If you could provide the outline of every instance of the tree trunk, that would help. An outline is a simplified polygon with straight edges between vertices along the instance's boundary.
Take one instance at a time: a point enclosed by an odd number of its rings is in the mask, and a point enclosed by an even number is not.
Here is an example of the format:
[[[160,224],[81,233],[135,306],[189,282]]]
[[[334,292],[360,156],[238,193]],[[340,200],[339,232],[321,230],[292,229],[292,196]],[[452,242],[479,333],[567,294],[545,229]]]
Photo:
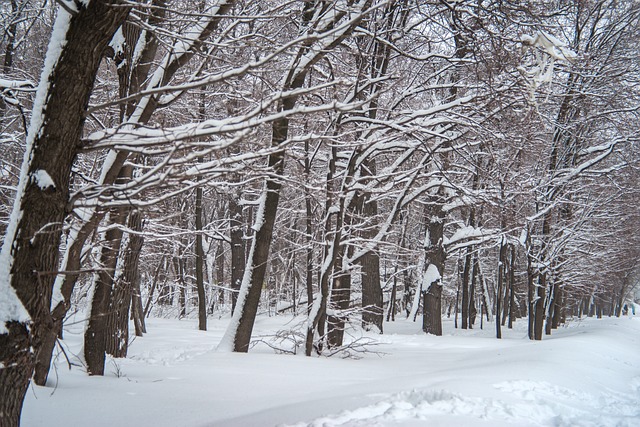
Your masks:
[[[4,59],[3,68],[4,74],[9,75],[13,66],[13,57],[15,46],[15,41],[17,28],[18,18],[17,14],[18,10],[17,5],[18,7],[17,0],[10,0],[11,8],[10,19],[11,21],[6,31],[7,39],[5,49],[5,55]]]
[[[441,314],[442,306],[441,302],[442,286],[440,283],[434,281],[428,290],[423,292],[423,330],[424,332],[438,336],[442,336],[442,327]]]
[[[503,296],[503,286],[505,274],[506,258],[506,251],[507,247],[504,235],[501,239],[499,252],[498,271],[497,281],[496,298],[496,315],[495,319],[496,327],[496,336],[498,339],[502,339],[501,328],[501,319]]]
[[[96,279],[89,320],[84,339],[84,354],[87,365],[87,370],[90,375],[104,375],[105,354],[109,332],[108,321],[112,296],[112,289],[118,258],[118,254],[123,234],[121,228],[111,228],[105,234],[105,240],[101,254],[101,268]],[[111,211],[110,219],[113,224],[122,224],[127,215],[124,208],[116,208]]]
[[[534,340],[542,340],[545,316],[546,284],[546,272],[540,272],[538,279],[538,283],[535,287],[534,320]]]
[[[206,296],[204,282],[204,260],[203,237],[202,232],[203,228],[202,219],[202,200],[203,196],[201,187],[196,188],[195,218],[196,238],[196,257],[195,261],[196,277],[196,285],[198,297],[198,324],[199,330],[206,331],[207,329],[207,313]]]
[[[515,245],[511,244],[510,247],[510,251],[509,276],[509,290],[510,297],[509,306],[508,329],[512,329],[515,316],[516,309],[515,298],[515,272],[516,250]]]
[[[470,296],[469,315],[469,328],[471,329],[475,323],[477,314],[476,293],[476,289],[478,273],[478,265],[477,261],[472,258],[471,281],[469,292]]]
[[[351,273],[344,270],[338,273],[334,279],[330,297],[330,308],[336,313],[327,317],[327,344],[329,348],[335,348],[343,345],[344,331],[347,318],[342,312],[348,310],[350,305],[351,285]],[[335,266],[343,265],[344,254],[340,253],[336,261]]]
[[[229,197],[230,233],[231,257],[231,285],[232,293],[231,297],[232,305],[232,313],[234,312],[244,273],[245,267],[245,245],[243,237],[243,230],[244,224],[242,206],[237,202],[241,194],[234,194]]]
[[[12,427],[20,425],[20,417],[24,398],[34,366],[33,361],[33,354],[31,350],[31,339],[28,328],[22,323],[11,321],[3,325],[8,329],[8,333],[0,335],[0,360],[2,364],[0,371],[0,426]]]
[[[395,321],[396,304],[397,292],[397,264],[394,270],[393,284],[392,288],[387,315],[387,322],[391,321]]]
[[[467,253],[465,257],[464,268],[463,268],[461,284],[462,288],[461,327],[463,329],[468,329],[469,321],[470,294],[469,290],[471,266],[472,262],[471,248],[467,248]]]
[[[105,232],[105,240],[101,253],[101,269],[97,276],[91,307],[91,311],[84,339],[84,354],[89,375],[104,375],[105,352],[107,348],[107,342],[116,331],[112,329],[116,324],[109,321],[111,310],[113,286],[122,242],[123,233],[121,228],[126,222],[128,209],[123,207],[111,209],[108,219],[113,227]],[[127,183],[133,175],[133,167],[125,166],[120,171],[117,183]],[[130,289],[121,294],[118,290],[117,298],[126,298],[128,320],[128,307],[130,300]]]
[[[140,253],[143,243],[143,235],[136,233],[130,233],[128,246],[124,254],[122,272],[115,284],[108,316],[108,330],[106,352],[114,357],[121,358],[127,355],[129,332],[129,315],[132,300],[134,296],[133,292],[134,284],[139,282],[138,278],[139,262]],[[142,228],[142,222],[139,210],[134,210],[129,214],[128,226],[129,230],[140,232]]]
[[[427,333],[439,336],[442,335],[442,316],[441,311],[442,279],[444,272],[446,257],[446,252],[443,245],[444,237],[444,224],[445,214],[442,208],[443,204],[442,195],[438,194],[435,198],[428,224],[428,238],[425,242],[426,260],[428,266],[435,266],[439,275],[438,279],[430,283],[425,283],[428,288],[423,293],[423,331]]]
[[[379,334],[383,332],[383,297],[379,271],[380,270],[378,253],[372,251],[362,256],[360,262],[363,274],[362,279],[362,324],[364,329],[369,330],[374,326]]]

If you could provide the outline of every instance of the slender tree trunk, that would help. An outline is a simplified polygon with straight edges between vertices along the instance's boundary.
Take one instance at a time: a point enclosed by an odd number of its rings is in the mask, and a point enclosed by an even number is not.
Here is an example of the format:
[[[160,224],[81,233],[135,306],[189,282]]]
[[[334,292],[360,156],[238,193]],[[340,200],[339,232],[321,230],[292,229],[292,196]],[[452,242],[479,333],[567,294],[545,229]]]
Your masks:
[[[18,7],[17,0],[10,0],[11,7],[11,11],[10,16],[11,21],[6,31],[7,37],[5,48],[5,54],[3,66],[3,70],[6,75],[9,75],[13,67],[13,57],[15,46],[16,35],[18,19],[17,13],[18,11]]]
[[[234,194],[229,199],[230,229],[231,261],[231,285],[232,293],[231,297],[232,305],[232,312],[234,312],[244,273],[246,267],[245,262],[245,246],[243,236],[243,228],[244,226],[242,206],[238,203],[239,194]]]
[[[475,323],[477,314],[476,293],[476,289],[478,273],[478,265],[476,261],[472,258],[471,281],[469,292],[470,296],[469,317],[469,329],[471,329]]]
[[[515,272],[516,250],[515,245],[511,244],[510,247],[510,252],[509,277],[509,281],[510,295],[509,308],[508,329],[512,329],[514,320],[516,316],[515,289]]]
[[[153,279],[151,288],[149,292],[148,299],[143,311],[143,317],[146,318],[150,310],[153,299],[153,296],[157,287],[161,270],[164,270],[165,255],[160,260],[155,271]]]
[[[396,304],[397,292],[397,263],[394,269],[393,283],[392,288],[387,315],[387,322],[391,321],[395,321]]]
[[[222,242],[221,241],[217,243],[215,255],[216,273],[216,281],[218,285],[222,286],[225,282],[225,254],[223,248]],[[223,289],[219,289],[218,293],[218,297],[216,301],[211,301],[211,309],[213,313],[215,303],[217,303],[220,306],[224,306],[225,302],[225,292]]]
[[[326,217],[324,227],[324,250],[318,286],[319,290],[318,294],[309,313],[305,345],[305,356],[311,356],[315,343],[318,354],[322,352],[325,335],[325,322],[327,318],[327,308],[329,297],[329,282],[334,270],[340,251],[345,212],[344,197],[340,198],[339,212],[332,214],[334,199],[334,178],[336,173],[337,153],[336,147],[332,147],[331,151],[332,155],[330,159],[326,178],[327,186],[325,206]],[[354,155],[347,169],[347,176],[351,177],[353,173],[353,161]],[[335,228],[332,229],[332,219],[335,214]],[[316,333],[319,337],[316,343],[315,339]]]
[[[472,258],[471,249],[467,247],[467,253],[465,257],[464,268],[463,268],[461,284],[462,289],[461,328],[464,329],[468,329],[469,319],[470,295],[469,289]]]
[[[196,277],[196,285],[198,297],[198,324],[199,330],[206,331],[207,329],[207,311],[206,296],[204,282],[204,260],[203,237],[202,232],[203,228],[202,219],[203,214],[202,210],[202,200],[203,196],[202,187],[197,187],[196,192],[195,217],[196,239],[196,257],[195,261]]]
[[[499,340],[502,338],[501,327],[501,319],[503,296],[503,286],[505,274],[506,256],[506,251],[507,247],[504,236],[501,239],[499,253],[498,274],[497,278],[496,301],[496,316],[495,320],[496,326],[496,336]]]

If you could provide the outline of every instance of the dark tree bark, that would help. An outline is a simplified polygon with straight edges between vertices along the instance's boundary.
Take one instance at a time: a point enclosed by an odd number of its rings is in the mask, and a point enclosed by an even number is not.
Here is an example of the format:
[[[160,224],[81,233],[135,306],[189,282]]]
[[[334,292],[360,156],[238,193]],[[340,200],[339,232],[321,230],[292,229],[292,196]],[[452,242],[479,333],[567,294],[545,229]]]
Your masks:
[[[468,329],[469,325],[470,290],[470,275],[471,271],[472,259],[471,248],[467,248],[467,252],[465,256],[464,266],[462,274],[461,287],[462,287],[461,328],[464,329]]]
[[[477,314],[476,293],[476,288],[478,280],[478,267],[477,262],[472,260],[471,282],[469,291],[470,295],[469,316],[469,328],[472,329],[475,323]]]
[[[245,263],[245,242],[243,236],[244,223],[242,206],[238,202],[240,197],[239,193],[229,196],[230,234],[231,256],[231,289],[233,290],[231,295],[232,307],[232,312],[235,311],[236,304],[246,266]]]
[[[53,282],[58,266],[58,248],[61,236],[61,226],[67,213],[70,172],[80,145],[80,137],[86,115],[86,110],[95,77],[103,52],[116,29],[125,19],[130,10],[118,1],[90,2],[71,17],[65,36],[65,43],[49,76],[42,82],[38,99],[44,105],[40,111],[35,110],[29,134],[28,154],[25,158],[28,173],[22,177],[15,205],[22,213],[15,225],[20,234],[6,233],[2,256],[7,254],[12,261],[10,283],[31,318],[30,333],[26,325],[9,321],[8,331],[0,336],[0,363],[3,367],[0,371],[0,419],[7,420],[3,425],[18,426],[23,398],[34,368],[31,347],[39,348],[43,338],[54,330],[50,309]],[[47,173],[55,186],[39,185],[33,177],[41,175]]]
[[[203,237],[202,232],[203,228],[202,219],[202,199],[203,195],[201,186],[196,189],[195,218],[196,237],[195,260],[196,286],[198,297],[198,330],[207,331],[207,314],[206,295],[204,283],[204,260]]]
[[[157,49],[157,40],[152,32],[146,32],[146,39],[145,47],[135,68],[131,68],[133,48],[140,35],[139,28],[123,22],[122,26],[125,36],[125,52],[116,56],[110,46],[105,52],[113,56],[118,67],[119,93],[121,97],[139,90],[142,82],[146,77]],[[81,225],[65,255],[65,261],[62,267],[65,274],[61,286],[61,291],[63,298],[52,311],[53,322],[61,329],[63,319],[70,307],[69,301],[79,275],[82,250],[88,237],[92,234],[107,213],[105,209],[96,209],[89,220]],[[37,384],[44,385],[47,378],[52,355],[52,351],[55,344],[55,334],[49,334],[44,345],[36,349],[36,374],[33,378]],[[128,154],[124,152],[119,152],[110,170],[106,171],[101,185],[112,185],[123,173],[123,166]],[[159,23],[164,16],[164,7],[154,8],[149,18],[149,23],[153,25]],[[120,120],[133,113],[134,106],[133,101],[120,105]],[[164,6],[164,0],[153,0],[154,6]],[[150,110],[144,114],[147,118],[151,115]]]
[[[498,267],[497,278],[496,301],[496,315],[495,319],[496,327],[496,336],[498,339],[502,339],[501,325],[502,327],[501,319],[503,307],[502,306],[503,300],[504,284],[506,260],[506,255],[507,245],[505,241],[505,237],[503,236],[500,243]]]
[[[18,11],[18,7],[17,0],[10,0],[11,7],[11,11],[10,16],[11,21],[7,30],[7,38],[5,48],[5,55],[4,59],[3,68],[4,73],[8,75],[10,73],[13,66],[13,56],[15,47],[15,43],[18,19],[17,13]]]
[[[380,261],[378,252],[372,250],[363,255],[359,262],[361,266],[362,274],[361,280],[362,284],[362,326],[366,329],[377,328],[379,333],[383,333],[383,296],[380,278]],[[364,198],[361,211],[364,219],[369,221],[361,236],[366,239],[374,239],[376,230],[373,224],[378,213],[378,206],[377,202],[371,195],[367,194]],[[375,175],[376,171],[376,167],[375,160],[371,159],[363,164],[363,176]]]
[[[391,321],[395,321],[396,304],[397,292],[397,264],[394,270],[394,272],[392,288],[387,315],[387,322]]]
[[[510,253],[509,270],[508,277],[510,293],[508,325],[508,329],[512,329],[514,320],[515,320],[517,307],[516,308],[515,287],[515,277],[516,255],[516,250],[515,245],[511,244],[510,247]]]

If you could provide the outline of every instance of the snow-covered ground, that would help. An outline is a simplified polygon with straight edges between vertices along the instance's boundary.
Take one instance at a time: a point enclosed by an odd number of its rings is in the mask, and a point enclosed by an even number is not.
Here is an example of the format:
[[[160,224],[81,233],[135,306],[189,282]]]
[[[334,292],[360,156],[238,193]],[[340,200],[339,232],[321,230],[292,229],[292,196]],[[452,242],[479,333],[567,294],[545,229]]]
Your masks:
[[[22,425],[26,427],[115,426],[157,427],[226,426],[519,426],[640,426],[640,317],[575,320],[539,343],[527,340],[525,321],[518,321],[514,330],[503,329],[503,340],[494,339],[494,324],[485,325],[485,330],[457,330],[445,319],[443,337],[427,336],[421,332],[419,323],[402,320],[385,324],[385,335],[364,334],[364,338],[378,342],[356,358],[324,357],[278,354],[261,342],[247,354],[215,352],[229,319],[209,319],[209,332],[198,332],[196,320],[149,319],[148,334],[133,341],[127,359],[108,360],[106,377],[87,377],[81,365],[69,369],[63,355],[59,355],[47,387],[31,386],[23,410]],[[290,330],[304,320],[283,316],[258,318],[254,332],[266,341],[278,330]],[[79,323],[68,328],[64,343],[71,362],[78,365],[83,326]]]

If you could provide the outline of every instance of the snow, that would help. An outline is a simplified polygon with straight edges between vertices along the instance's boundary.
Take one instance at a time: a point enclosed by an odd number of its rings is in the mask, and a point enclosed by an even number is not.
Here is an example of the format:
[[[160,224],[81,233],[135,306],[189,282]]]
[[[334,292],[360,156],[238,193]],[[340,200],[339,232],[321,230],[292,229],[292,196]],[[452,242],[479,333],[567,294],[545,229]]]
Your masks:
[[[21,89],[25,90],[30,89],[35,87],[35,84],[29,80],[11,80],[3,78],[0,78],[0,88],[11,89]]]
[[[119,27],[113,36],[111,41],[110,41],[109,45],[114,51],[116,55],[124,53],[125,45],[126,42],[125,39],[122,27]]]
[[[258,344],[245,354],[214,351],[230,319],[209,318],[209,332],[197,331],[197,320],[148,319],[148,334],[133,341],[127,359],[107,360],[106,377],[87,377],[78,359],[82,342],[82,324],[71,325],[62,341],[74,366],[68,371],[63,355],[59,355],[47,387],[31,386],[23,411],[23,425],[52,427],[73,425],[110,426],[116,425],[161,426],[425,426],[639,426],[640,415],[640,317],[574,320],[542,341],[534,343],[526,338],[526,320],[517,321],[513,330],[503,330],[503,340],[494,339],[494,326],[487,323],[484,330],[453,330],[453,319],[443,319],[444,336],[438,337],[421,333],[419,321],[400,320],[384,324],[385,336],[356,330],[349,332],[380,342],[357,359],[310,357],[276,354],[264,344]],[[264,340],[276,331],[292,329],[304,322],[303,318],[259,316],[254,331]]]
[[[556,60],[573,60],[577,58],[577,54],[567,47],[567,44],[561,41],[554,36],[544,31],[539,31],[534,36],[528,35],[523,35],[521,38],[522,43],[526,45],[536,46],[540,48],[552,58]]]
[[[49,174],[43,169],[39,169],[32,173],[32,178],[35,183],[41,190],[45,190],[49,188],[55,189],[55,184],[53,180]]]
[[[422,289],[428,290],[433,283],[437,282],[442,278],[437,268],[434,264],[429,264],[425,273],[423,279]]]
[[[470,226],[465,226],[460,228],[449,238],[447,243],[451,244],[455,243],[459,241],[466,240],[473,238],[482,237],[484,233],[482,229]]]

